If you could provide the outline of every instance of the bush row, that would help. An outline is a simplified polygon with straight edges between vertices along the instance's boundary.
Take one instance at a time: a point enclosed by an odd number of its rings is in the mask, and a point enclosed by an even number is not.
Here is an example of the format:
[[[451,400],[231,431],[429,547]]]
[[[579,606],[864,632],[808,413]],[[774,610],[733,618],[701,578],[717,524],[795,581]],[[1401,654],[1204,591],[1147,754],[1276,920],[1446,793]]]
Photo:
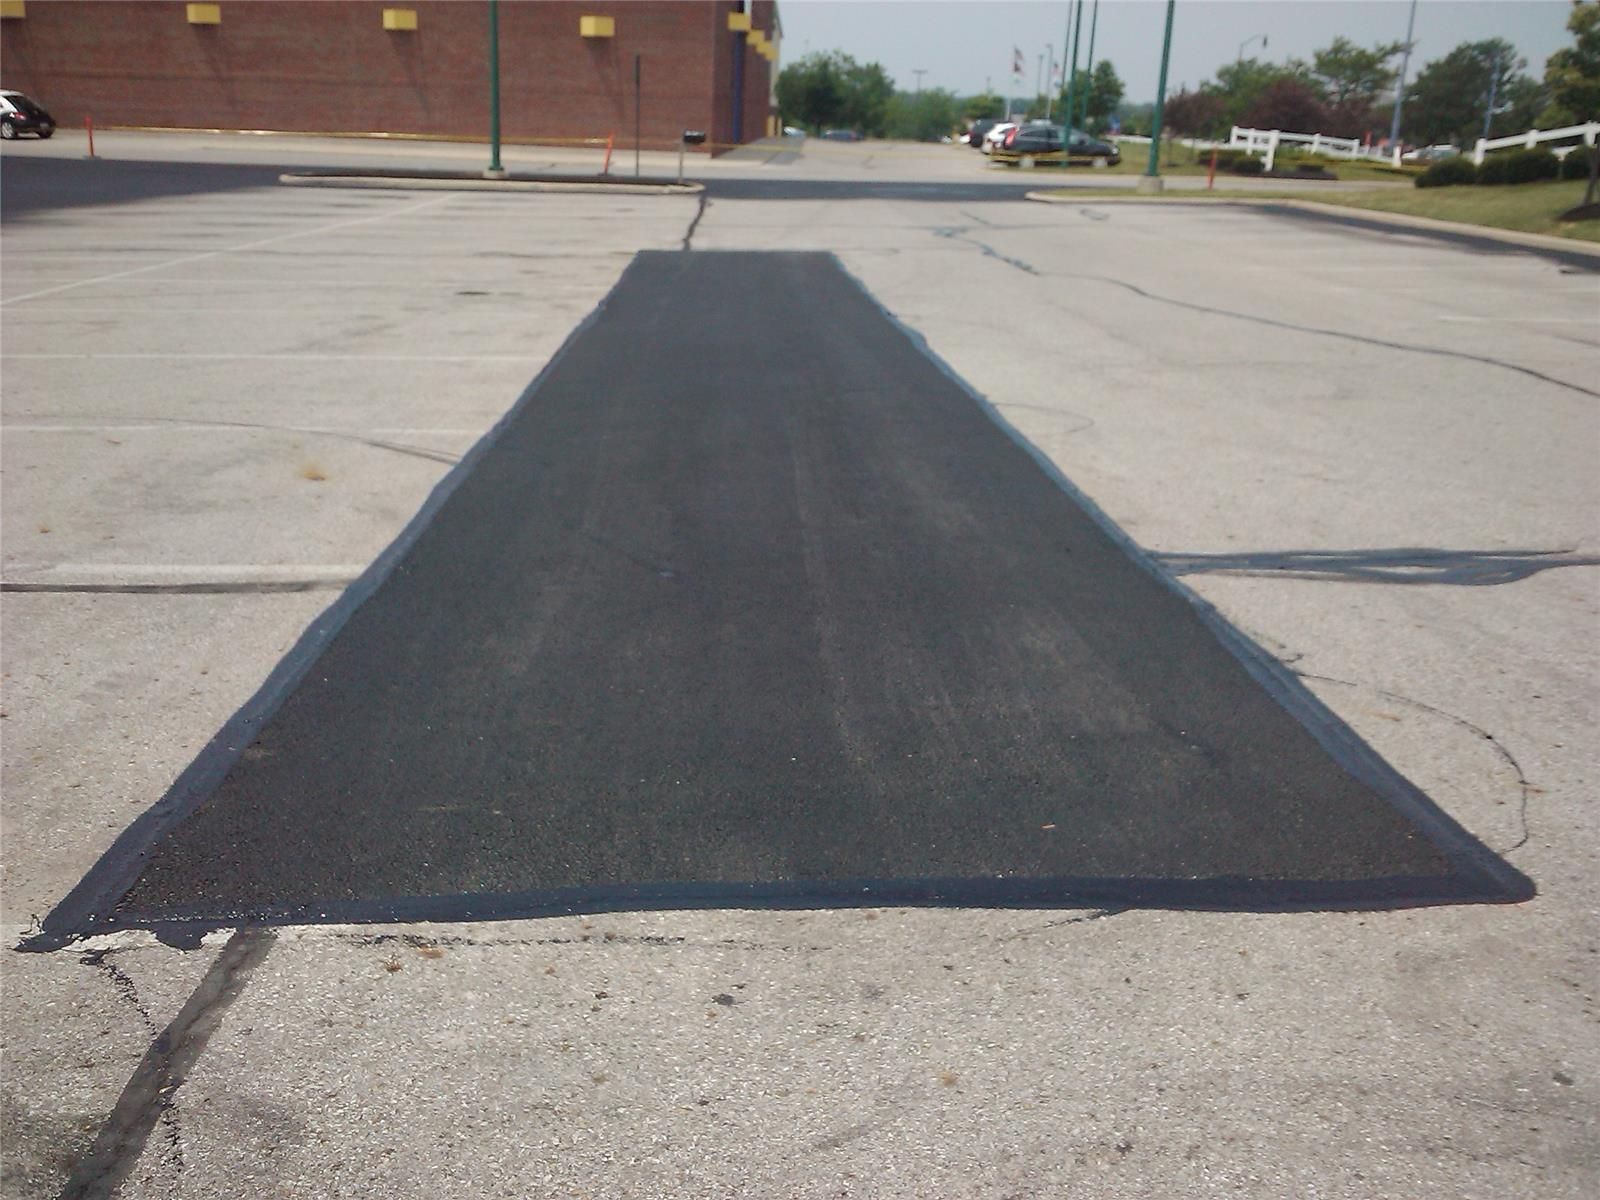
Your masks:
[[[1476,165],[1465,155],[1442,160],[1431,165],[1415,179],[1415,186],[1422,188],[1469,184],[1490,185],[1516,184],[1557,179],[1587,179],[1589,169],[1587,148],[1578,147],[1561,159],[1545,148],[1529,148],[1488,155],[1481,165]]]

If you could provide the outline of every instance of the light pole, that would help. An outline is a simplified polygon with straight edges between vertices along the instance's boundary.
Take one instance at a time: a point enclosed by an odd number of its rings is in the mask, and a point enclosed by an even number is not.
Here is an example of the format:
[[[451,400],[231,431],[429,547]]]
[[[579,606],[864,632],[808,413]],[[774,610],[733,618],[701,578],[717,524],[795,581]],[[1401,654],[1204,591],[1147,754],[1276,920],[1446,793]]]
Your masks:
[[[1255,35],[1247,39],[1239,45],[1235,64],[1242,63],[1243,50],[1253,42],[1260,40],[1264,49],[1268,48],[1268,35],[1265,34]]]
[[[490,87],[490,123],[491,161],[484,173],[485,178],[504,178],[507,173],[501,162],[498,6],[497,0],[488,0],[489,67]]]
[[[1045,91],[1045,96],[1047,104],[1045,118],[1048,122],[1052,114],[1055,86],[1054,79],[1056,67],[1053,55],[1053,44],[1046,44],[1046,55],[1048,64],[1046,76]]]
[[[1086,130],[1090,124],[1088,111],[1089,97],[1093,88],[1094,59],[1098,13],[1099,0],[1094,0],[1091,12],[1091,31],[1087,62],[1085,70],[1086,80],[1083,108]]]
[[[1391,124],[1390,143],[1395,165],[1399,165],[1401,152],[1399,138],[1401,116],[1404,99],[1405,80],[1412,46],[1417,0],[1411,0],[1406,39],[1404,43],[1401,66],[1396,85],[1396,95]]]
[[[1078,0],[1076,11],[1070,56],[1065,56],[1067,60],[1068,82],[1064,102],[1063,132],[1064,164],[1070,162],[1070,147],[1072,140],[1072,123],[1074,108],[1078,53],[1081,40],[1081,25],[1083,0]]]
[[[1146,173],[1138,182],[1137,191],[1144,193],[1159,193],[1164,188],[1159,173],[1161,123],[1169,61],[1175,4],[1175,0],[1168,0],[1161,63],[1158,80],[1158,88],[1152,114],[1151,147]]]
[[[1498,51],[1491,55],[1490,70],[1490,80],[1487,109],[1485,113],[1482,140],[1488,140],[1491,130],[1492,117],[1495,111],[1497,96],[1498,77],[1500,66]]]

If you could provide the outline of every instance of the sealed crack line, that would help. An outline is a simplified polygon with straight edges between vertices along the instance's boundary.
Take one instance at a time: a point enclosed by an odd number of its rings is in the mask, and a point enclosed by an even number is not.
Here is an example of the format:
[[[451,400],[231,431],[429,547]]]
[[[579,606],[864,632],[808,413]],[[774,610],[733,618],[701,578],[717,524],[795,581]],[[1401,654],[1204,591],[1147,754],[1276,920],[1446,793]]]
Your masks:
[[[241,928],[232,935],[178,1015],[155,1039],[129,1080],[87,1155],[74,1166],[60,1200],[109,1200],[139,1160],[153,1128],[172,1110],[177,1090],[183,1085],[222,1019],[272,945],[275,935],[263,929]]]
[[[682,241],[682,251],[687,252],[692,251],[692,240],[699,225],[707,210],[709,203],[708,195],[703,191],[699,194],[697,210],[688,227]]]

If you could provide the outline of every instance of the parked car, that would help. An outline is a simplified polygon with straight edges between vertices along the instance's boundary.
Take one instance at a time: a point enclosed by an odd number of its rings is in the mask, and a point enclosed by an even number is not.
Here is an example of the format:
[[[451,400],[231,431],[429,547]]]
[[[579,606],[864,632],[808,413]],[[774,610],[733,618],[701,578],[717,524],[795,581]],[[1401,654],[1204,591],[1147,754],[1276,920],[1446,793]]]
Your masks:
[[[1428,164],[1457,156],[1461,153],[1456,146],[1445,144],[1439,144],[1417,149],[1402,154],[1402,162]]]
[[[1006,135],[1018,127],[1015,122],[999,122],[992,126],[984,135],[980,149],[984,154],[992,154],[994,150]]]
[[[0,91],[0,136],[8,140],[13,139],[24,133],[32,133],[43,139],[51,138],[56,128],[56,122],[49,112],[35,100],[20,91]]]
[[[853,130],[845,129],[826,129],[820,136],[825,140],[848,142],[854,142],[862,140],[860,135]]]
[[[1073,161],[1088,161],[1103,160],[1110,165],[1120,164],[1120,149],[1114,144],[1092,138],[1082,130],[1074,129],[1069,143],[1062,125],[1030,124],[1016,130],[992,156],[993,161],[1019,165],[1025,158],[1036,164],[1065,165]]]
[[[797,138],[805,138],[805,131],[801,128],[787,125],[782,128],[782,134],[784,137]]]
[[[984,137],[995,125],[999,123],[996,119],[984,118],[975,121],[964,140],[974,149],[981,149]]]

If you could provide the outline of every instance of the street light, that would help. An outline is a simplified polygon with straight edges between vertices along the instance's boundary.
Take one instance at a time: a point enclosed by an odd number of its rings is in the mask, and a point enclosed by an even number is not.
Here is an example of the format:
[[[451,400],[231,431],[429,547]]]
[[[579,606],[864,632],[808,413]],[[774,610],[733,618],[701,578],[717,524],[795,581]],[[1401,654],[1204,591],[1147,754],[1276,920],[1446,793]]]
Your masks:
[[[1396,95],[1391,124],[1390,143],[1394,163],[1397,167],[1402,159],[1399,139],[1402,108],[1404,102],[1405,82],[1413,40],[1414,25],[1416,13],[1416,0],[1411,0],[1407,31],[1399,74],[1396,83]]]
[[[1264,34],[1260,34],[1247,39],[1239,45],[1235,63],[1242,63],[1243,50],[1252,43],[1258,40],[1262,43],[1263,50],[1268,47],[1268,35]]]

